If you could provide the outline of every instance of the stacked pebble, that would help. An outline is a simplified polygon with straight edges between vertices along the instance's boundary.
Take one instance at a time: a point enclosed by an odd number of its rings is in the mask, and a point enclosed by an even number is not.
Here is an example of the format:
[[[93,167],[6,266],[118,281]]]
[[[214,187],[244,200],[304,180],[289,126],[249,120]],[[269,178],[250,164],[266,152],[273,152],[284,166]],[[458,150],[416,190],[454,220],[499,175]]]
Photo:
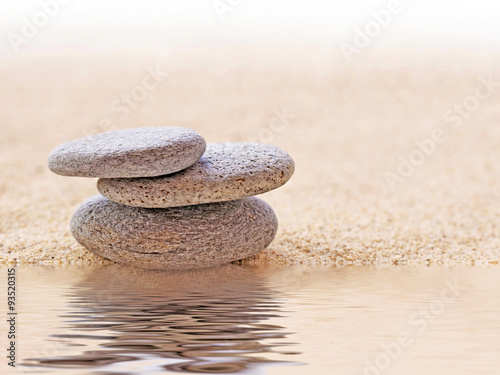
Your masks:
[[[114,261],[144,268],[168,270],[182,270],[214,266],[248,257],[270,245],[276,233],[278,224],[272,208],[266,202],[252,196],[280,187],[288,181],[294,170],[294,162],[288,154],[276,147],[255,143],[218,143],[206,145],[202,136],[193,130],[179,127],[151,127],[106,132],[74,140],[57,146],[50,154],[48,160],[49,168],[55,173],[66,176],[97,177],[99,195],[90,198],[79,207],[71,219],[71,232],[78,242],[89,250]]]

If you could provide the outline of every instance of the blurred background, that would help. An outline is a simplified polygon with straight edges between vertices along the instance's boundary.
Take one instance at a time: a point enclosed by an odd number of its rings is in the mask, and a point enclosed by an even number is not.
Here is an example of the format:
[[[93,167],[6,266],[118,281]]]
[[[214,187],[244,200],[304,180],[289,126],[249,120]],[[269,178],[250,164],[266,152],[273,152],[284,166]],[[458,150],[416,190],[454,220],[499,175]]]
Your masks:
[[[490,53],[499,42],[498,3],[490,0],[467,1],[463,0],[417,0],[353,0],[269,1],[259,0],[177,0],[114,1],[34,0],[5,1],[1,3],[0,22],[2,35],[1,56],[5,60],[15,55],[8,33],[21,35],[25,19],[34,23],[38,31],[29,41],[20,45],[18,58],[41,53],[94,53],[113,54],[126,52],[135,53],[165,53],[188,49],[211,48],[214,55],[218,48],[232,44],[240,46],[277,47],[295,49],[302,47],[325,49],[324,54],[339,57],[339,44],[352,41],[356,28],[362,28],[374,18],[373,14],[393,9],[389,20],[378,37],[370,44],[371,56],[387,49],[396,49],[417,54],[432,50],[447,52],[456,48]],[[313,63],[319,57],[313,54],[300,57]],[[39,12],[47,13],[47,17],[42,16]]]
[[[0,259],[33,262],[94,262],[98,260],[77,245],[69,234],[68,219],[81,201],[96,192],[94,180],[65,178],[51,174],[46,167],[46,156],[57,143],[103,131],[142,126],[188,126],[200,132],[209,141],[255,141],[274,144],[289,152],[296,161],[296,173],[288,185],[263,197],[276,209],[281,227],[273,246],[251,261],[317,263],[498,262],[500,245],[499,138],[499,46],[500,40],[499,5],[495,1],[361,0],[338,1],[184,0],[107,1],[21,0],[0,2],[0,222]]]

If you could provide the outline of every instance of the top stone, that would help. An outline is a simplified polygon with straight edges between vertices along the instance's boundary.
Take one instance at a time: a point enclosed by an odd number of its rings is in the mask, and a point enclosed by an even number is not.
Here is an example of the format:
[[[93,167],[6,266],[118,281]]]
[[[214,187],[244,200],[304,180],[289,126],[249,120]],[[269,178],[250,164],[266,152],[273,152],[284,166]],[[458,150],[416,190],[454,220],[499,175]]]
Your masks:
[[[116,178],[151,177],[177,172],[195,164],[205,151],[206,143],[203,137],[193,130],[180,127],[145,127],[105,132],[77,139],[56,146],[48,156],[48,166],[54,173],[65,176]]]

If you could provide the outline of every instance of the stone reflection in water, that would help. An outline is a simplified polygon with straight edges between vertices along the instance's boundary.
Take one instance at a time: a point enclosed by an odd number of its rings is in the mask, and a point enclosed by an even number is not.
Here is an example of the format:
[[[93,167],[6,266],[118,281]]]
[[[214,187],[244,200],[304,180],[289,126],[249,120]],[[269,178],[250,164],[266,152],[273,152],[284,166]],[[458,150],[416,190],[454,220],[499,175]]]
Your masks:
[[[277,294],[265,286],[265,282],[256,270],[234,265],[228,265],[223,267],[186,273],[172,274],[139,270],[118,266],[96,269],[74,292],[70,298],[71,310],[63,318],[69,323],[62,334],[53,335],[59,339],[64,339],[67,345],[87,345],[91,340],[98,349],[83,351],[78,355],[31,359],[24,365],[66,368],[92,368],[97,373],[135,374],[169,370],[177,372],[212,373],[242,373],[272,364],[296,364],[288,361],[270,359],[294,353],[289,351],[280,353],[273,348],[293,344],[284,340],[287,334],[283,327],[266,323],[272,317],[280,316],[280,306]]]

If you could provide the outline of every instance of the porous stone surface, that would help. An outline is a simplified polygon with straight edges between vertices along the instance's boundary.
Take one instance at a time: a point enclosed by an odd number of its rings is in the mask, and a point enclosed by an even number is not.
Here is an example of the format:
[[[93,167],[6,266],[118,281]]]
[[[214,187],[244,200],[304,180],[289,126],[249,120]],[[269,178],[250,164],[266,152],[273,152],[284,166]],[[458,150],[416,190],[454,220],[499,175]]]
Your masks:
[[[152,178],[118,179],[99,179],[97,186],[100,193],[113,201],[130,206],[151,208],[184,206],[232,200],[259,194],[278,188],[287,182],[294,172],[294,163],[292,158],[285,152],[274,146],[256,143],[236,142],[209,144],[205,153],[198,162],[189,168],[174,174]]]
[[[193,130],[180,127],[144,127],[105,132],[77,139],[58,145],[53,149],[48,158],[48,166],[54,173],[65,176],[98,177],[114,178],[119,177],[150,177],[177,172],[194,164],[205,151],[206,143],[203,137]]]
[[[81,245],[97,254],[114,261],[144,268],[167,270],[182,270],[208,267],[226,263],[248,257],[267,247],[272,241],[276,233],[278,225],[277,219],[271,207],[259,198],[251,197],[233,201],[182,207],[155,209],[150,209],[124,206],[109,200],[98,194],[84,202],[73,215],[70,226],[72,234]]]

